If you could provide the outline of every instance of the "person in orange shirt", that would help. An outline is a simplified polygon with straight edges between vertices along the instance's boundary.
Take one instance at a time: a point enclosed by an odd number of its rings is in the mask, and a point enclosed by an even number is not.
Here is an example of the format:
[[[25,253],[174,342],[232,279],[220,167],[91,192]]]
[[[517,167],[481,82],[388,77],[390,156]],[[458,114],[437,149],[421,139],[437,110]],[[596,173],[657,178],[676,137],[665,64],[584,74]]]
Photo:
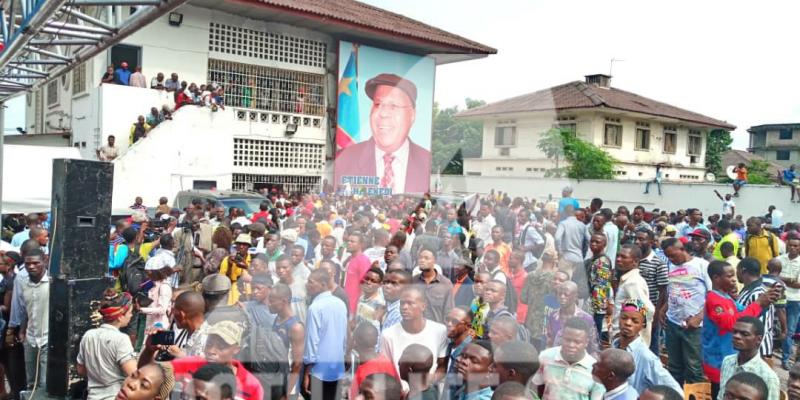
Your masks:
[[[484,253],[493,250],[497,251],[500,256],[499,264],[502,270],[507,276],[511,275],[508,263],[512,250],[511,246],[503,241],[504,233],[503,226],[497,225],[491,229],[491,237],[493,242],[485,246]]]
[[[737,167],[732,171],[737,174],[737,178],[733,183],[734,193],[734,197],[739,197],[739,190],[747,183],[748,175],[748,171],[744,163],[739,163]]]

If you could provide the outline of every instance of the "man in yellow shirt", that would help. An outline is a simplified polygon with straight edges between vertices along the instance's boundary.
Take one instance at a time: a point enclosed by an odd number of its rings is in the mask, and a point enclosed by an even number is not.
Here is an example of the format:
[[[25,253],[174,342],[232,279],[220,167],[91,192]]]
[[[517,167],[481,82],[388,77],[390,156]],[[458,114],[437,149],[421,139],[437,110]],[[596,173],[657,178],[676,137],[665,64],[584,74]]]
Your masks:
[[[249,250],[252,245],[252,240],[249,234],[239,234],[235,240],[236,254],[224,258],[220,265],[219,274],[228,277],[231,281],[231,288],[228,299],[228,305],[235,305],[239,301],[240,293],[249,294],[249,287],[244,285],[251,280],[248,271],[251,260]],[[243,285],[238,282],[241,277]]]
[[[739,254],[739,238],[737,234],[731,230],[731,226],[729,220],[724,219],[717,222],[717,231],[722,238],[716,244],[714,248],[713,255],[715,259],[724,261],[725,259],[721,253],[721,247],[722,243],[729,242],[733,245],[733,254],[735,255]]]
[[[747,229],[747,235],[744,243],[746,256],[758,259],[761,266],[761,275],[767,274],[767,265],[770,259],[779,256],[779,248],[778,242],[780,239],[770,232],[763,229],[762,225],[762,221],[760,217],[751,217],[746,221]]]

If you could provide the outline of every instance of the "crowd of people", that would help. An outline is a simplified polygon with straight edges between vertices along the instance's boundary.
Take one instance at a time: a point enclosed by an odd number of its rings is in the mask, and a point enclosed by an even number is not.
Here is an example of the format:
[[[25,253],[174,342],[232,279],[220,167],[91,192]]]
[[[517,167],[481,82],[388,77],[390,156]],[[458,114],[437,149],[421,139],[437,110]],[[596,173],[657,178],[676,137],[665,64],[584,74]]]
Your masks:
[[[192,105],[208,107],[213,111],[224,108],[224,89],[221,84],[211,83],[198,85],[194,83],[189,84],[185,81],[181,81],[177,73],[172,73],[169,79],[165,79],[165,75],[160,72],[151,79],[149,88],[171,93],[173,97],[174,107],[164,104],[161,108],[153,107],[147,115],[140,115],[131,127],[129,135],[129,146],[146,137],[149,131],[165,120],[171,120],[173,113],[183,106]],[[147,88],[147,81],[142,72],[142,66],[137,66],[132,74],[129,70],[128,62],[122,62],[117,69],[111,64],[101,78],[101,84],[109,84]]]
[[[743,217],[732,212],[704,217],[699,209],[676,210],[607,208],[599,197],[582,206],[567,186],[558,200],[537,202],[494,191],[468,204],[407,197],[357,198],[267,191],[258,211],[247,215],[240,209],[197,199],[183,209],[174,208],[162,197],[151,218],[140,197],[131,207],[131,216],[114,222],[109,241],[108,285],[95,316],[99,326],[83,334],[77,359],[77,374],[85,378],[88,399],[282,399],[448,399],[460,400],[509,399],[681,399],[688,384],[708,382],[714,399],[778,400],[785,392],[790,400],[800,400],[800,363],[794,364],[794,341],[800,313],[800,225],[772,219],[773,215]],[[14,233],[0,247],[5,341],[2,360],[13,394],[45,385],[48,335],[48,216],[33,214],[4,221],[5,232]],[[775,370],[789,369],[789,383],[782,387]]]

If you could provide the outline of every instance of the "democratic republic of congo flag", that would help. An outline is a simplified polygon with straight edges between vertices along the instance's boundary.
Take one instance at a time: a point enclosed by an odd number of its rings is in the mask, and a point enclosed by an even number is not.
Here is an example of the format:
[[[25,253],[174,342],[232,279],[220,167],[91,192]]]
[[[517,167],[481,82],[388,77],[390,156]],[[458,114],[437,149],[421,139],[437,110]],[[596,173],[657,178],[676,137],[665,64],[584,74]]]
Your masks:
[[[357,71],[357,49],[353,48],[348,61],[338,85],[338,96],[337,129],[336,136],[337,152],[352,144],[359,142],[359,119],[358,96]]]

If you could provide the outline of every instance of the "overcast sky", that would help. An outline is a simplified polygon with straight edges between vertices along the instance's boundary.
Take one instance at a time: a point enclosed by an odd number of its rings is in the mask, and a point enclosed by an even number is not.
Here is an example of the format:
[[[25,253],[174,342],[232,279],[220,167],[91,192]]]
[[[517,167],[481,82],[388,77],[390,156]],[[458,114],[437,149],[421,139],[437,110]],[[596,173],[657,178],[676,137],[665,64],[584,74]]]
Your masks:
[[[462,104],[465,97],[494,101],[583,78],[585,74],[608,73],[611,58],[625,60],[614,64],[612,86],[736,124],[734,148],[744,149],[748,142],[746,129],[753,125],[780,122],[800,122],[800,92],[797,17],[800,13],[800,1],[653,1],[493,0],[365,0],[370,3],[461,35],[499,49],[497,54],[484,59],[442,66],[437,69],[435,98],[443,107]],[[22,125],[24,96],[6,111],[6,133]]]
[[[800,91],[797,17],[800,13],[800,1],[755,2],[751,1],[633,1],[445,0],[366,0],[366,2],[433,25],[498,49],[498,54],[479,60],[437,67],[435,99],[443,106],[462,104],[465,97],[494,101],[580,79],[587,74],[608,73],[611,58],[625,60],[614,64],[612,86],[736,124],[734,148],[743,149],[748,145],[747,128],[754,125],[781,122],[800,122]]]

